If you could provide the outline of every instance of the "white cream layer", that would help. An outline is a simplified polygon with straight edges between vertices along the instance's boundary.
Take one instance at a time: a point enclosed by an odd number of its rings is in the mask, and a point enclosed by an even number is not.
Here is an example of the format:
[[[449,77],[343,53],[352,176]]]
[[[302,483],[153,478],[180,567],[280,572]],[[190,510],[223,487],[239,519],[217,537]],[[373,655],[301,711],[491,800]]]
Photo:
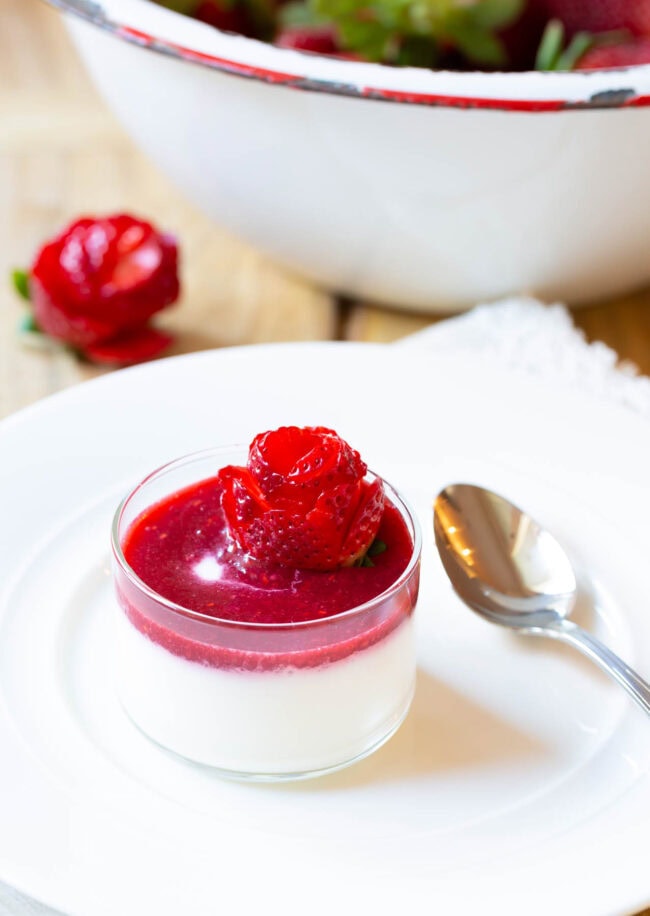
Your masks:
[[[411,701],[415,678],[415,652],[412,620],[407,619],[380,642],[343,659],[315,668],[295,668],[263,672],[253,672],[211,667],[176,656],[144,636],[119,608],[117,612],[117,686],[123,705],[136,724],[155,741],[185,757],[235,773],[263,776],[298,774],[340,766],[365,753],[381,741],[400,723]]]

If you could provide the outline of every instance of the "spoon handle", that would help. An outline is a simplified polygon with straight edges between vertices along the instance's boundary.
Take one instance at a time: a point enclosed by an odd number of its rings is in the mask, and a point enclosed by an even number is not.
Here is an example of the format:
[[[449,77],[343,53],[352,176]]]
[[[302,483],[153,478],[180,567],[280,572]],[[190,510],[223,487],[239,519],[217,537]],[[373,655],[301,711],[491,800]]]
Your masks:
[[[589,633],[570,621],[564,620],[560,626],[545,628],[539,632],[569,644],[576,648],[589,658],[621,685],[646,713],[650,714],[650,684],[646,681],[617,655],[606,646]]]

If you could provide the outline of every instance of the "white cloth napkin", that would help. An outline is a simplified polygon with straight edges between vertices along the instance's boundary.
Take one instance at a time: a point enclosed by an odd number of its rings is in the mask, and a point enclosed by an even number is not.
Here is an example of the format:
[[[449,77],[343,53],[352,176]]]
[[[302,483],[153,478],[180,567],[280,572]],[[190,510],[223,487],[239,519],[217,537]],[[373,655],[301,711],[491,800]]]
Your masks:
[[[541,381],[553,381],[601,400],[624,405],[650,418],[650,378],[639,375],[637,368],[631,363],[621,363],[614,351],[601,342],[587,343],[582,332],[576,329],[566,308],[561,305],[545,305],[532,298],[512,298],[496,303],[480,305],[459,317],[440,322],[396,342],[393,346],[415,348],[433,355],[451,352],[490,355],[498,365],[525,372]]]
[[[602,400],[622,404],[650,418],[650,378],[640,376],[635,367],[629,364],[620,364],[616,353],[602,343],[587,343],[582,333],[574,327],[569,312],[561,305],[547,306],[530,298],[512,298],[501,302],[481,305],[461,316],[441,322],[390,345],[420,350],[432,355],[452,352],[491,355],[501,366],[526,372],[537,379],[558,382]],[[55,916],[55,912],[0,883],[0,916]]]

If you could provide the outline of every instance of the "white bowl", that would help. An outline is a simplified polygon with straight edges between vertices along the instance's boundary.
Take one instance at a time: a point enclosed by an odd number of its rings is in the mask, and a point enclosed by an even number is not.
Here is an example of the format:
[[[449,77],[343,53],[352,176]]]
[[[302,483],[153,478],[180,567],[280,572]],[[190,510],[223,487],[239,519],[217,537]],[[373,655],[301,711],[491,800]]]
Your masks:
[[[50,0],[68,13],[68,24],[94,81],[137,142],[199,206],[218,222],[296,272],[344,294],[427,311],[462,309],[474,303],[522,290],[574,302],[613,295],[650,281],[650,111],[650,65],[582,73],[504,73],[438,72],[345,61],[284,49],[220,31],[144,0]]]

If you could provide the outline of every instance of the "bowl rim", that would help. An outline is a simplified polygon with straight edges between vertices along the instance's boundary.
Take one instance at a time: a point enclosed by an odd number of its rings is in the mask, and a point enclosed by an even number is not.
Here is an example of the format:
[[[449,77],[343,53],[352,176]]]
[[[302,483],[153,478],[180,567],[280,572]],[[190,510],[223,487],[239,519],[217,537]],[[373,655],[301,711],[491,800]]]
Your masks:
[[[522,113],[543,113],[644,107],[650,105],[650,64],[611,69],[575,72],[434,71],[421,68],[403,68],[334,58],[275,46],[258,40],[223,31],[147,0],[46,0],[50,5],[96,26],[123,41],[175,59],[269,85],[346,97],[422,106]]]

